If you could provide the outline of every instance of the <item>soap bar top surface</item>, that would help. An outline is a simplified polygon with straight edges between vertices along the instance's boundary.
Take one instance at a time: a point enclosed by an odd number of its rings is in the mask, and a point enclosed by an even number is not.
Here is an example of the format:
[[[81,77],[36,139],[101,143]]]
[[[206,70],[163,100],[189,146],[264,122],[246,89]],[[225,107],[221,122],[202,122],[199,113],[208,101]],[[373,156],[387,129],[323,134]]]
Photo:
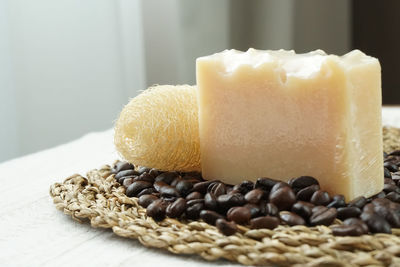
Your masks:
[[[343,194],[349,200],[361,195],[368,197],[380,192],[383,187],[383,171],[381,113],[381,77],[379,61],[357,50],[352,51],[342,56],[328,55],[321,50],[303,54],[282,50],[274,51],[249,49],[245,52],[230,50],[196,59],[199,112],[199,129],[202,171],[205,179],[220,179],[227,183],[236,184],[245,179],[254,180],[260,177],[268,177],[285,181],[291,178],[306,175],[313,176],[319,180],[322,188],[332,194]]]

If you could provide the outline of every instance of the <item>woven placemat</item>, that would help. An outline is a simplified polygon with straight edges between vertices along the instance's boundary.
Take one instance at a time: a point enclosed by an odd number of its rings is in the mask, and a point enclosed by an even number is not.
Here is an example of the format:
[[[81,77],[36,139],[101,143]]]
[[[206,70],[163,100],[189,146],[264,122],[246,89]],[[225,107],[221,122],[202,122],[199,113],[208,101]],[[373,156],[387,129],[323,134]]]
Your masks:
[[[280,226],[274,230],[262,229],[253,230],[239,225],[239,232],[231,236],[224,236],[215,227],[201,221],[180,221],[168,218],[160,222],[156,222],[151,218],[146,216],[146,210],[139,205],[136,198],[129,198],[124,194],[125,188],[116,182],[110,166],[106,165],[99,169],[88,172],[86,177],[77,174],[68,178],[62,183],[57,183],[51,186],[50,192],[57,209],[62,210],[76,220],[82,222],[88,219],[93,227],[111,228],[119,236],[138,239],[144,246],[162,248],[177,254],[197,254],[210,261],[222,258],[246,265],[311,266],[400,266],[400,229],[392,229],[393,234],[385,234],[365,235],[357,237],[339,237],[333,236],[329,227],[323,226],[312,227],[300,226]],[[390,151],[400,148],[400,129],[394,128],[384,128],[384,151]],[[341,223],[336,219],[335,224]]]

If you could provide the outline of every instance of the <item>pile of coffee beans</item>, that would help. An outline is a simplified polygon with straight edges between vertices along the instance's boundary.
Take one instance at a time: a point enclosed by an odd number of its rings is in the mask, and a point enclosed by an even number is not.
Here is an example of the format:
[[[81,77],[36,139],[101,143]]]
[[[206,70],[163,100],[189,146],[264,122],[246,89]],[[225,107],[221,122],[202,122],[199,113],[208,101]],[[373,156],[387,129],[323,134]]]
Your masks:
[[[367,198],[361,196],[349,202],[341,195],[330,195],[320,187],[318,182],[315,178],[308,176],[303,176],[291,179],[287,183],[264,177],[258,178],[256,182],[244,181],[236,185],[230,185],[217,180],[204,180],[199,172],[167,172],[144,167],[135,168],[133,164],[125,162],[117,162],[113,168],[116,180],[126,188],[126,196],[131,197],[137,197],[139,204],[147,209],[147,215],[157,220],[163,220],[166,216],[172,218],[185,218],[191,220],[202,220],[207,223],[216,226],[224,235],[232,235],[238,231],[237,223],[255,229],[265,228],[271,230],[281,224],[292,226],[297,225],[305,225],[310,226],[323,225],[330,226],[338,217],[344,224],[331,226],[333,234],[339,236],[357,236],[369,233],[391,233],[391,227],[400,228],[400,174],[399,170],[400,162],[400,150],[388,154],[384,153],[384,190],[373,197]]]

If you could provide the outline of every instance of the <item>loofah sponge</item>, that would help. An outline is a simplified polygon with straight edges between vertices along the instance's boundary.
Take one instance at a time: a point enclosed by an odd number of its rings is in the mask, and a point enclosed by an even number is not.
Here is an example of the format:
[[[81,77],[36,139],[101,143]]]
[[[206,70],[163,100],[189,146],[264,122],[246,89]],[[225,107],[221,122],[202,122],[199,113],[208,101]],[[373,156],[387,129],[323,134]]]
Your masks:
[[[200,155],[198,122],[197,89],[195,86],[183,85],[176,86],[170,85],[161,85],[149,88],[133,99],[124,107],[116,123],[114,141],[117,149],[121,156],[128,161],[138,165],[165,170],[194,171],[200,171]]]

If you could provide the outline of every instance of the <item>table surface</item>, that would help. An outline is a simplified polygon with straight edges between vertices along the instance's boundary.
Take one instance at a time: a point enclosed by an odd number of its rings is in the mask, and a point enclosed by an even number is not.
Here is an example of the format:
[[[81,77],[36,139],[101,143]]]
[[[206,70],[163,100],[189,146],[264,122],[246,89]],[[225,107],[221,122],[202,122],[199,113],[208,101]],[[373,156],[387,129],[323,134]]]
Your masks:
[[[150,249],[143,246],[136,240],[128,239],[116,236],[111,230],[91,228],[89,224],[83,224],[73,221],[70,217],[55,209],[48,192],[51,184],[62,181],[67,177],[75,173],[85,174],[88,170],[97,168],[104,164],[110,164],[118,157],[113,145],[113,134],[112,129],[104,132],[90,133],[75,141],[33,154],[5,162],[0,165],[0,203],[0,266],[7,266],[143,266],[154,266],[159,263],[165,266],[207,266],[211,265],[230,266],[235,265],[223,260],[210,263],[203,260],[197,256],[181,256],[157,249]],[[383,121],[384,125],[400,126],[400,107],[385,107],[382,112]]]

